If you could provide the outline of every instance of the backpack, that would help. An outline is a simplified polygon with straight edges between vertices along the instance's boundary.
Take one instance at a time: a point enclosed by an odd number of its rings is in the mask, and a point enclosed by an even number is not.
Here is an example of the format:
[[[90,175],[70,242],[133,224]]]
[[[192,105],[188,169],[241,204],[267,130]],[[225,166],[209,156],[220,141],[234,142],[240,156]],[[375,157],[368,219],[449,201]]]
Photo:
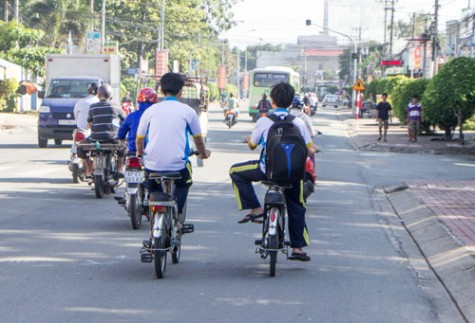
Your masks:
[[[304,139],[296,125],[292,121],[296,118],[289,114],[283,120],[274,113],[268,116],[274,123],[270,128],[267,136],[266,145],[266,154],[265,158],[266,174],[268,180],[274,182],[280,183],[284,182],[287,183],[298,182],[304,178],[307,155],[307,148]]]

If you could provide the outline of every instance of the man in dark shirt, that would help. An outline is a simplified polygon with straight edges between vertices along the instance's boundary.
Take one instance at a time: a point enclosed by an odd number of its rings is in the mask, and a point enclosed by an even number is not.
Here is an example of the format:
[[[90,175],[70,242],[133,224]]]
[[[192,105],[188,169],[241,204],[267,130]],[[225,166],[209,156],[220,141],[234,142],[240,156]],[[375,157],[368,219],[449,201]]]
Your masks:
[[[82,143],[92,143],[96,142],[103,143],[120,143],[117,139],[117,133],[120,127],[121,122],[125,121],[125,115],[122,109],[113,105],[111,101],[112,95],[112,90],[111,86],[107,84],[103,84],[98,88],[97,93],[100,102],[95,103],[90,106],[88,118],[88,125],[91,129],[91,133],[89,137],[82,141]],[[86,151],[84,151],[79,145],[78,150],[78,157],[80,157],[86,167],[86,176],[92,176],[93,169]],[[118,174],[123,173],[124,158],[126,151],[125,147],[117,151],[118,161]]]
[[[376,108],[377,112],[377,116],[376,117],[379,123],[379,136],[378,141],[380,141],[383,137],[383,139],[386,143],[387,139],[388,119],[393,116],[391,116],[391,112],[392,108],[390,104],[387,100],[388,94],[383,92],[382,97],[382,101],[378,104]],[[382,129],[384,125],[384,136],[383,136]]]

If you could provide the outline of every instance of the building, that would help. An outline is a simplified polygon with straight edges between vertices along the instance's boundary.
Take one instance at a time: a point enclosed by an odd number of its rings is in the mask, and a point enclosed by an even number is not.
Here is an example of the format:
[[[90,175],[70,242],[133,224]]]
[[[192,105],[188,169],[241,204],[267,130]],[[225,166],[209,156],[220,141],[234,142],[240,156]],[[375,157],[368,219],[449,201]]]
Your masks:
[[[288,44],[281,52],[262,51],[258,51],[257,56],[257,68],[263,68],[267,66],[287,66],[291,67],[300,73],[303,85],[312,88],[314,88],[329,81],[324,79],[324,75],[336,75],[339,68],[339,56],[343,54],[343,50],[345,47],[338,44],[337,37],[320,34],[321,35],[303,36],[299,36],[296,44]],[[337,79],[330,80],[337,85]]]

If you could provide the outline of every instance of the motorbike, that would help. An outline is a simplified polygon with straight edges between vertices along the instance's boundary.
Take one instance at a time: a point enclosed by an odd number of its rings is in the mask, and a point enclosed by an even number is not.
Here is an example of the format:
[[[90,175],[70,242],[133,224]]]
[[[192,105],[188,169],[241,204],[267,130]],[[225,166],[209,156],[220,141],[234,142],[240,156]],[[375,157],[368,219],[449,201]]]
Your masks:
[[[93,169],[93,179],[87,184],[92,185],[93,183],[96,197],[101,199],[105,194],[107,195],[115,192],[118,186],[118,176],[116,168],[117,164],[117,158],[116,154],[117,150],[123,148],[123,144],[103,144],[96,142],[91,144],[87,143],[82,143],[78,145],[86,151],[90,151],[90,158],[92,159]]]
[[[305,168],[305,176],[303,184],[303,193],[304,201],[306,202],[308,197],[314,192],[316,183],[316,171],[315,160],[310,157],[307,157]]]
[[[225,119],[225,123],[230,129],[236,122],[236,115],[234,111],[235,110],[227,110]]]
[[[146,195],[146,190],[143,184],[144,180],[144,172],[140,158],[131,156],[128,156],[125,162],[125,172],[124,176],[125,188],[124,196],[115,196],[116,201],[125,208],[131,220],[132,227],[135,231],[141,227],[142,219],[143,215],[147,216],[148,212],[145,199]]]
[[[77,146],[81,141],[85,139],[87,135],[87,131],[80,129],[75,129],[73,132],[73,144],[71,145],[70,158],[68,162],[68,168],[72,173],[73,183],[86,182],[87,180],[85,174],[85,168],[81,160],[77,154]]]

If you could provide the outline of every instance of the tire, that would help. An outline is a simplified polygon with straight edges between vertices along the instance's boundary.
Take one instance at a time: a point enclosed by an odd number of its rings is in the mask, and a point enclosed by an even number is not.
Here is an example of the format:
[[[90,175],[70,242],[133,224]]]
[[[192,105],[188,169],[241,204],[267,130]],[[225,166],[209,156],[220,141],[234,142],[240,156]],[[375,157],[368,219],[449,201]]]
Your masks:
[[[278,234],[270,236],[269,237],[269,241],[268,248],[270,249],[274,249],[276,250],[269,251],[270,257],[270,277],[274,277],[276,272],[277,254],[278,253],[277,249],[279,249],[279,238]]]
[[[79,165],[75,163],[74,163],[72,167],[72,173],[73,183],[79,183]]]
[[[62,143],[62,139],[54,139],[54,141],[55,145],[60,146]]]
[[[178,234],[177,237],[177,239],[180,243],[180,245],[176,246],[174,246],[172,253],[172,262],[175,264],[179,263],[180,258],[181,254],[181,234]]]
[[[167,257],[167,251],[155,250],[153,251],[154,255],[154,262],[155,272],[158,279],[162,279],[164,277],[164,273],[166,269]],[[160,249],[164,249],[167,247],[166,240],[166,234],[163,234],[161,237],[153,239],[153,248]]]
[[[136,194],[130,194],[129,197],[130,199],[128,205],[128,209],[127,211],[130,216],[131,220],[132,228],[135,230],[140,229],[142,221],[142,216],[140,208],[141,200],[140,193],[138,190]]]
[[[94,186],[95,194],[97,198],[102,198],[104,195],[104,185],[103,180],[101,175],[94,175]]]
[[[229,130],[232,126],[232,120],[231,122],[228,118],[227,123]]]
[[[252,122],[257,122],[258,116],[257,114],[253,114],[252,117]]]
[[[38,138],[38,144],[39,148],[46,148],[48,143],[48,139],[46,139]]]

